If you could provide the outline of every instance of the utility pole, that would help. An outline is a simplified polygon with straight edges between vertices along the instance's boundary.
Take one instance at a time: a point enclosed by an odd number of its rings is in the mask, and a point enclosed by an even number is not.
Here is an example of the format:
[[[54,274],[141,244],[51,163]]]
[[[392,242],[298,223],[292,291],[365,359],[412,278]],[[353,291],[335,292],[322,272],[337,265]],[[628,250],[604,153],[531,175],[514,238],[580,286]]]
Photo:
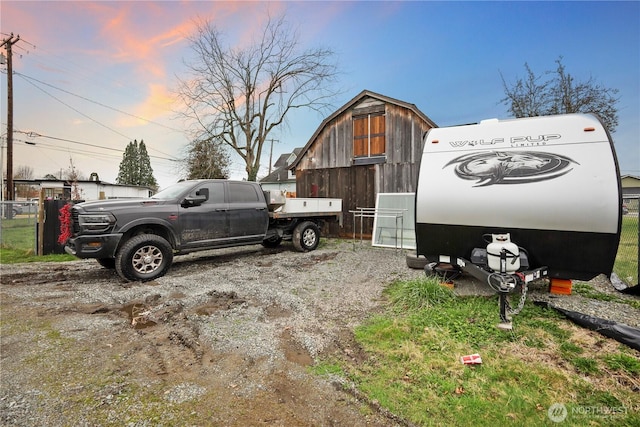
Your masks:
[[[1,47],[6,45],[7,57],[7,109],[7,195],[6,200],[11,201],[15,199],[14,195],[13,174],[13,82],[12,59],[12,45],[16,43],[20,40],[20,36],[14,36],[12,32],[9,37],[3,40]]]
[[[271,174],[272,170],[272,161],[273,145],[274,141],[277,142],[279,142],[279,140],[274,140],[273,138],[271,139],[270,140],[271,144],[270,149],[269,170],[269,175]]]

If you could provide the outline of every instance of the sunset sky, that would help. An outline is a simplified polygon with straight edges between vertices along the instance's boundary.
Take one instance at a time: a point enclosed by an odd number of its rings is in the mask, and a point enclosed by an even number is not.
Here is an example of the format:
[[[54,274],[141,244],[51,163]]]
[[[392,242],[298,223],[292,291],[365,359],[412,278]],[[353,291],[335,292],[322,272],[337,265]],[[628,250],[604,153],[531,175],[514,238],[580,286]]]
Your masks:
[[[173,92],[192,54],[187,37],[194,34],[195,20],[206,19],[214,23],[233,47],[247,43],[261,27],[268,15],[286,14],[287,20],[298,30],[301,48],[328,47],[336,51],[341,73],[338,87],[343,92],[334,102],[336,110],[364,89],[412,103],[441,127],[510,116],[501,100],[504,96],[501,75],[509,82],[525,76],[525,62],[539,75],[556,67],[554,61],[562,56],[566,70],[580,82],[591,78],[605,86],[619,89],[619,126],[613,136],[622,174],[640,175],[640,2],[415,2],[328,1],[300,2],[140,1],[1,1],[0,6],[0,29],[3,41],[12,33],[21,37],[13,48],[14,86],[14,170],[21,165],[32,166],[36,178],[68,169],[71,160],[85,177],[96,171],[102,181],[115,182],[125,146],[135,139],[146,143],[156,179],[163,188],[180,178],[177,159],[182,158],[188,141],[183,121],[176,116],[177,104]],[[313,111],[297,111],[289,119],[289,127],[274,133],[273,158],[305,145],[324,117]],[[0,134],[5,139],[7,122],[6,65],[0,66],[1,107]],[[231,178],[247,177],[240,159],[232,156]],[[270,160],[267,148],[262,160],[264,177]]]

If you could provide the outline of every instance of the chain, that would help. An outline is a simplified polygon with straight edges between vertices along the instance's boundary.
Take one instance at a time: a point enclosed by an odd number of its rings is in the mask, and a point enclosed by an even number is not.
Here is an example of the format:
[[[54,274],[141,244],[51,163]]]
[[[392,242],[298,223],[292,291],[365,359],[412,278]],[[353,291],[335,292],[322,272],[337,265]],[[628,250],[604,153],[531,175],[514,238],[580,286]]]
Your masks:
[[[516,315],[520,313],[524,306],[525,305],[528,288],[528,284],[524,283],[522,286],[522,293],[520,298],[519,303],[516,309],[511,309],[508,299],[507,300],[507,309],[508,313],[512,315]]]

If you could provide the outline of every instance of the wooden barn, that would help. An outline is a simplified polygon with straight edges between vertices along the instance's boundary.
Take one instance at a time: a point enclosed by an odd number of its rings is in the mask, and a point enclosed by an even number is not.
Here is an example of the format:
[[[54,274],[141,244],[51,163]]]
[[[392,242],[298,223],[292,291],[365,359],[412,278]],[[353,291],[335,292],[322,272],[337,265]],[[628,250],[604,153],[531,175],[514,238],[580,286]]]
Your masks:
[[[332,224],[329,235],[353,236],[354,216],[349,212],[358,208],[375,208],[377,193],[409,193],[415,190],[424,133],[437,125],[414,105],[369,91],[364,90],[322,122],[290,167],[296,174],[296,197],[322,197],[339,198],[343,200],[344,225],[342,229]],[[373,221],[365,219],[363,233],[370,236]],[[360,219],[356,219],[357,231],[360,232]]]

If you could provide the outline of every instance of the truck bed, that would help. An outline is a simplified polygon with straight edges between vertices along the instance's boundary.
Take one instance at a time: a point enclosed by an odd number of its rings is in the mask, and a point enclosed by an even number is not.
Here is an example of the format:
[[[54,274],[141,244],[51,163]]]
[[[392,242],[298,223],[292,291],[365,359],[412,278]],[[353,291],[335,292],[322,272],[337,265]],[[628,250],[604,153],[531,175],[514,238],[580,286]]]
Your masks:
[[[342,199],[318,198],[287,198],[284,204],[268,214],[273,218],[313,217],[337,217],[342,218]]]

